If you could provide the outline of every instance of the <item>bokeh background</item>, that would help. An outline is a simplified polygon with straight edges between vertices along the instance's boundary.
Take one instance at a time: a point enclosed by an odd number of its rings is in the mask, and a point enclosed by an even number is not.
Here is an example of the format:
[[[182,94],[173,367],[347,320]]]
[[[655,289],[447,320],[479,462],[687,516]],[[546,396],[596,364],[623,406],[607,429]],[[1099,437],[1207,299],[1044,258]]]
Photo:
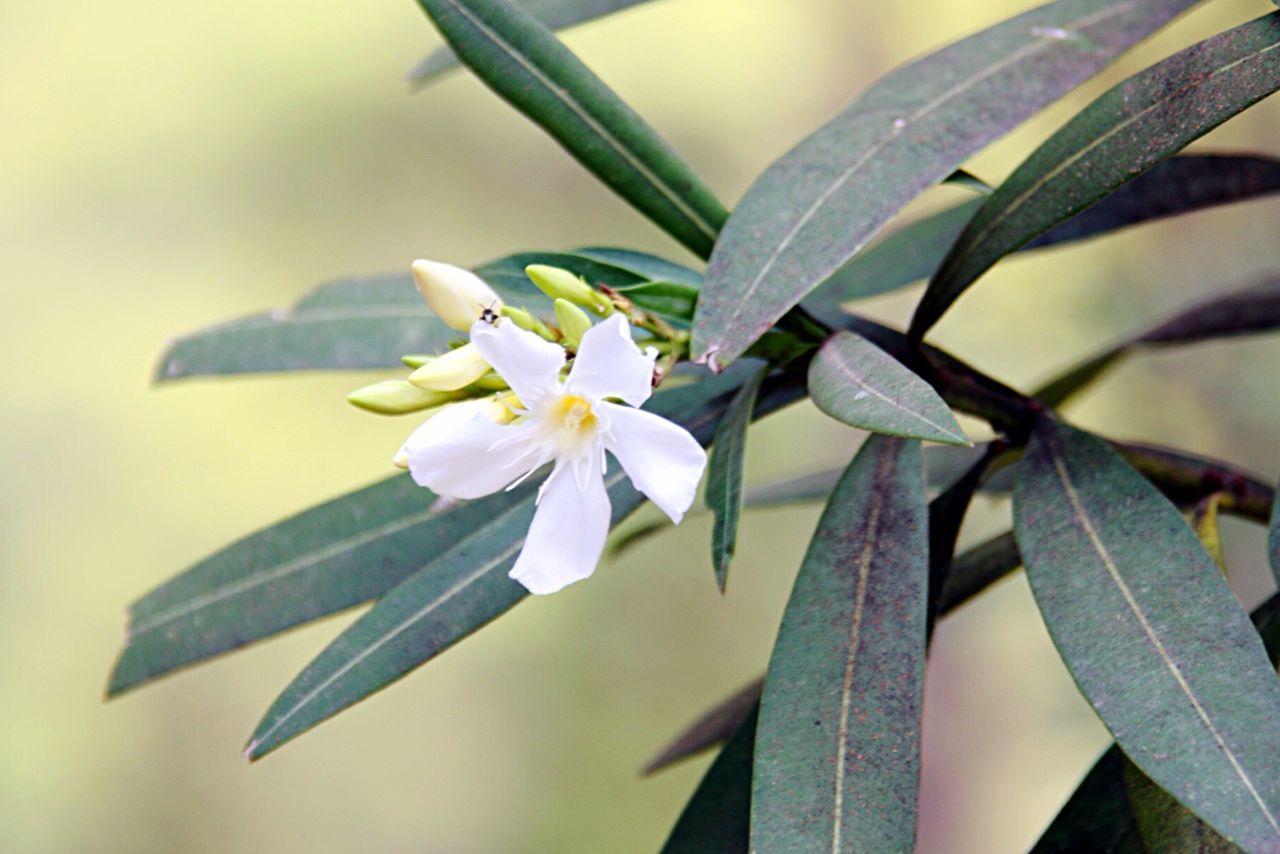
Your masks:
[[[369,375],[294,375],[149,386],[150,370],[168,336],[287,302],[316,282],[347,273],[400,270],[419,255],[468,264],[517,250],[606,242],[690,259],[481,86],[461,74],[411,96],[401,74],[439,40],[413,2],[25,3],[0,3],[0,377],[0,851],[280,851],[601,852],[655,851],[710,760],[702,757],[649,780],[636,775],[641,763],[692,716],[761,672],[818,507],[748,515],[725,598],[711,582],[708,519],[700,517],[603,566],[590,582],[524,605],[418,672],[251,767],[239,757],[243,741],[278,690],[354,616],[343,614],[103,704],[100,692],[122,636],[126,603],[197,559],[250,530],[378,478],[413,420],[380,419],[349,408],[342,396]],[[1031,6],[1030,0],[851,3],[840,0],[661,0],[566,34],[567,43],[669,138],[730,204],[759,171],[895,64]],[[941,625],[928,675],[921,849],[934,853],[1026,850],[1109,740],[1055,658],[1023,580],[1010,580]],[[1280,200],[1206,213],[1002,264],[939,325],[935,340],[1013,384],[1027,387],[1111,339],[1192,299],[1280,267]],[[1136,358],[1074,406],[1071,417],[1119,436],[1179,444],[1236,461],[1273,479],[1280,465],[1280,340],[1260,338]],[[972,170],[993,182],[1104,86],[1192,41],[1273,8],[1262,0],[1218,0],[1186,16],[1091,84],[973,161]],[[844,463],[861,438],[803,405],[767,420],[751,437],[749,483]],[[1268,101],[1196,147],[1280,153],[1280,103]],[[1260,528],[1232,522],[1225,543],[1237,589],[1249,605],[1268,593]],[[966,542],[1005,525],[1009,508],[984,499],[971,516]],[[902,324],[919,288],[862,308]],[[961,195],[942,188],[914,207],[917,212]]]

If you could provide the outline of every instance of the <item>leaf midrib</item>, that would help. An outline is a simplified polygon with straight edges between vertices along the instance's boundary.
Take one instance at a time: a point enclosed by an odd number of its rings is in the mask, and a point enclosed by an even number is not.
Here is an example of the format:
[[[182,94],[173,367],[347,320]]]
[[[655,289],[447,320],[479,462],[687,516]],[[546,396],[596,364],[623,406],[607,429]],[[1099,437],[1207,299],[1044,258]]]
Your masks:
[[[938,424],[924,415],[899,403],[868,384],[863,376],[855,372],[846,360],[843,351],[837,346],[833,345],[829,352],[833,366],[840,373],[863,390],[898,410],[904,414],[926,423],[943,435],[962,440],[967,444],[967,438],[946,427]]]

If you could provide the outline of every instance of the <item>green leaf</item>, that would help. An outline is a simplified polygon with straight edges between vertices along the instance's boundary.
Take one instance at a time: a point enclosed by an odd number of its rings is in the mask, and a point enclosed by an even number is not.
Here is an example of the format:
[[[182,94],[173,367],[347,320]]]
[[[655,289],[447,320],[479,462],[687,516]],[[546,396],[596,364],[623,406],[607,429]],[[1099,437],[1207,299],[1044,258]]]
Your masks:
[[[916,195],[945,178],[969,157],[1109,64],[1116,56],[1191,5],[1195,0],[1155,0],[1139,3],[1110,0],[1058,0],[997,25],[888,74],[839,115],[769,167],[736,207],[712,255],[693,330],[692,348],[695,358],[714,356],[719,365],[731,362],[790,309],[850,258]]]
[[[524,497],[500,513],[493,513],[448,550],[405,579],[326,648],[279,696],[255,731],[244,755],[255,760],[319,723],[400,678],[517,604],[527,595],[523,587],[506,576],[523,543],[534,509],[532,497],[534,483],[517,491]],[[739,372],[664,392],[654,397],[650,409],[683,425],[705,445],[728,403],[727,396],[744,380],[743,372]],[[605,476],[615,525],[643,502],[620,468],[614,468]],[[762,397],[756,413],[761,416],[796,398],[796,387],[781,384]]]
[[[265,313],[211,327],[174,341],[162,356],[156,375],[157,382],[204,375],[304,370],[342,370],[399,367],[401,354],[443,352],[450,342],[465,336],[442,323],[425,305],[409,273],[393,274],[346,279],[324,284],[303,296],[292,308]],[[506,301],[550,314],[550,303],[523,273],[528,264],[546,264],[565,268],[597,284],[621,287],[640,283],[645,277],[608,263],[570,253],[524,252],[505,257],[474,268]]]
[[[648,762],[642,770],[643,774],[648,775],[667,768],[680,761],[726,741],[756,709],[763,689],[763,676],[748,684],[706,712],[690,725]]]
[[[1264,157],[1218,154],[1190,154],[1170,158],[1106,196],[1100,202],[1018,248],[1019,252],[1072,243],[1137,225],[1216,206],[1258,198],[1280,191],[1280,160]],[[982,204],[980,199],[966,202],[900,228],[858,254],[806,298],[805,305],[832,308],[849,301],[881,294],[933,276],[951,247]]]
[[[923,679],[928,562],[927,519],[919,445],[911,441],[875,435],[868,439],[836,487],[802,565],[785,612],[767,674],[756,741],[751,827],[753,851],[848,850],[862,840],[874,840],[881,851],[910,851],[913,846],[919,773],[919,714]]]
[[[1280,500],[1273,500],[1273,504],[1269,535],[1270,564],[1274,576],[1280,583]]]
[[[612,190],[697,255],[707,257],[727,214],[713,194],[657,133],[534,18],[504,0],[418,0],[459,58],[489,87],[540,126]]]
[[[809,390],[814,403],[820,410],[845,424],[875,432],[958,445],[970,444],[942,398],[923,380],[874,344],[857,335],[842,331],[828,339],[813,358],[809,370]]]
[[[742,481],[747,431],[760,387],[770,369],[769,363],[758,363],[735,395],[717,426],[708,466],[705,504],[714,514],[712,557],[717,586],[724,593],[729,565],[735,550],[738,524],[743,504]]]
[[[1093,382],[1127,355],[1148,347],[1194,344],[1215,339],[1269,332],[1280,327],[1280,276],[1272,275],[1245,288],[1195,304],[1149,330],[1138,333],[1069,369],[1037,390],[1033,395],[1048,407],[1059,407]]]
[[[622,248],[590,246],[573,251],[576,256],[593,260],[631,273],[640,279],[660,282],[665,281],[683,284],[698,288],[702,282],[702,275],[695,270],[652,254]]]
[[[1128,802],[1136,828],[1146,851],[1161,852],[1180,852],[1193,851],[1199,854],[1233,854],[1242,850],[1224,839],[1143,774],[1133,763],[1126,760],[1123,765],[1122,775]]]
[[[1015,530],[1033,592],[1054,642],[1082,691],[1130,758],[1140,769],[1223,835],[1248,849],[1270,849],[1280,845],[1280,684],[1253,629],[1219,571],[1174,506],[1102,441],[1045,416],[1038,422],[1022,462],[1014,497]]]
[[[1273,13],[1199,43],[1126,80],[1093,102],[1026,159],[984,204],[966,228],[931,281],[910,325],[909,337],[919,341],[966,288],[1005,255],[1100,200],[1109,193],[1280,87],[1280,13]]]
[[[1017,570],[1023,564],[1012,532],[1006,532],[971,548],[954,559],[943,583],[937,606],[938,617],[945,616],[985,590],[996,582]]]
[[[989,468],[1005,450],[1003,443],[988,445],[985,452],[957,479],[928,504],[928,535],[929,557],[928,600],[926,637],[931,639],[946,581],[951,571],[956,545],[962,524],[972,500]]]
[[[757,730],[757,709],[752,707],[706,773],[681,815],[662,849],[663,854],[742,854],[748,851],[754,742]]]
[[[1094,766],[1033,849],[1033,854],[1072,854],[1083,851],[1129,852],[1199,850],[1197,846],[1147,847],[1143,845],[1135,816],[1128,799],[1126,774],[1137,770],[1114,744]],[[1251,617],[1256,629],[1263,639],[1270,660],[1274,664],[1280,651],[1280,595],[1275,595],[1253,611]],[[1179,824],[1195,817],[1179,806],[1184,815],[1176,817]],[[1165,792],[1163,804],[1166,808],[1174,802]]]
[[[550,30],[561,30],[611,14],[615,12],[638,4],[645,0],[513,0],[515,4],[535,18]],[[459,63],[457,57],[446,47],[441,47],[429,54],[408,72],[406,79],[416,89],[423,88],[440,75],[457,67]]]
[[[614,289],[620,294],[628,299],[642,310],[656,314],[670,320],[679,321],[683,327],[692,319],[699,289],[683,283],[663,281],[655,281]]]
[[[228,546],[152,591],[131,607],[125,645],[111,675],[107,695],[114,696],[167,673],[380,596],[441,553],[483,521],[511,506],[520,496],[504,492],[479,501],[438,507],[435,495],[415,485],[407,475],[399,475],[305,511]]]

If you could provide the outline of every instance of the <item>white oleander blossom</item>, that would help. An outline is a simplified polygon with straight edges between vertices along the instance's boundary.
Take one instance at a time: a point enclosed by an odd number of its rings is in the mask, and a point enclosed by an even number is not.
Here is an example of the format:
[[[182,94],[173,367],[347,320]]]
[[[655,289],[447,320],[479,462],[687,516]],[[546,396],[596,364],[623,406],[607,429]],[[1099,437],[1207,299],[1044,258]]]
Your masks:
[[[493,326],[480,321],[471,327],[471,340],[521,402],[511,423],[502,426],[475,408],[462,404],[450,406],[416,429],[400,452],[416,482],[443,496],[469,500],[515,485],[550,461],[555,466],[539,490],[537,508],[527,536],[510,575],[534,594],[549,594],[592,574],[600,557],[610,525],[611,507],[605,486],[606,450],[616,459],[633,484],[677,524],[691,504],[706,463],[705,451],[688,431],[666,419],[638,408],[650,396],[655,352],[642,353],[632,339],[624,316],[614,315],[585,332],[566,380],[559,379],[566,357],[564,349],[503,319]]]

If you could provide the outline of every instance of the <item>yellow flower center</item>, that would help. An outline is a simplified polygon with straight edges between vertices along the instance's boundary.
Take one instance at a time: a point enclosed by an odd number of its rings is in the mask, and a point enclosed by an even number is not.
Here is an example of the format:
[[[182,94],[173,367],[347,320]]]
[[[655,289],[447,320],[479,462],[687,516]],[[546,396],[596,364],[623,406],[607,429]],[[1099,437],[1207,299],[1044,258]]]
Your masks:
[[[551,414],[554,421],[561,430],[574,434],[586,433],[594,429],[597,419],[591,408],[590,404],[585,398],[575,395],[562,395],[552,406]]]

